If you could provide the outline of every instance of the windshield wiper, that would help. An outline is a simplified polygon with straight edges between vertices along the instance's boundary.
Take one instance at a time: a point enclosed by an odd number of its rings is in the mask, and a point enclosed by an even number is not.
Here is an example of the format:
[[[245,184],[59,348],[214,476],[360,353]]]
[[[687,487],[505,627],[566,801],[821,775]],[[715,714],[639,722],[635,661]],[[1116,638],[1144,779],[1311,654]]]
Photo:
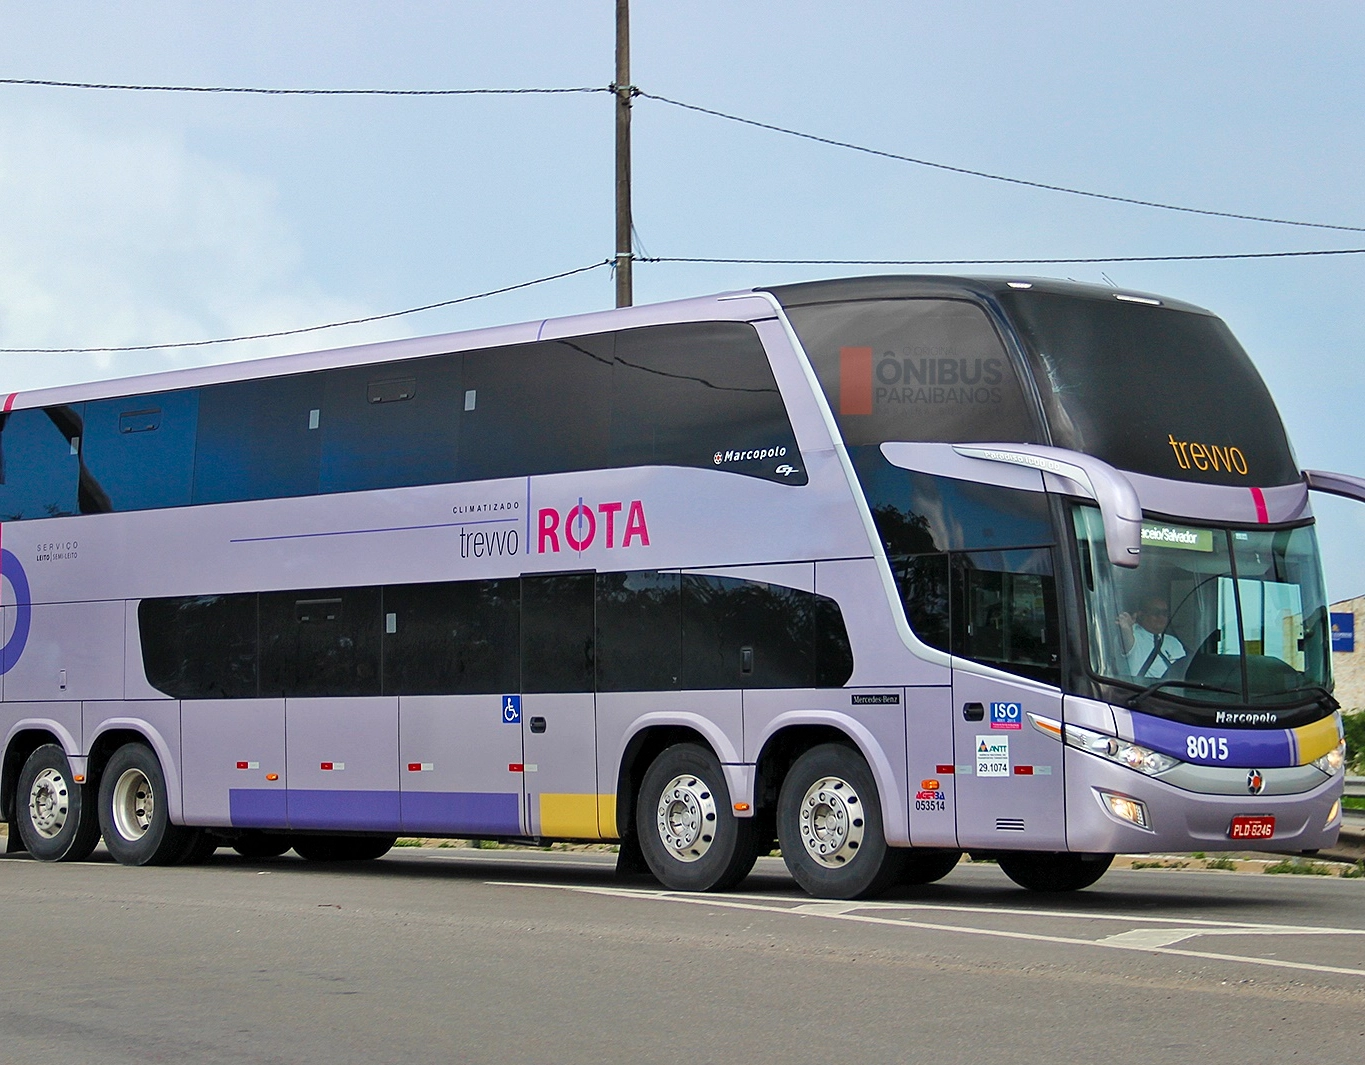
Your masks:
[[[1221,693],[1240,697],[1242,692],[1199,682],[1195,682],[1173,679],[1164,679],[1153,683],[1131,697],[1128,701],[1129,707],[1136,707],[1142,702],[1160,690],[1168,686],[1180,687]]]
[[[1316,684],[1312,684],[1281,692],[1261,693],[1253,696],[1254,700],[1268,700],[1274,698],[1285,698],[1302,693],[1306,695],[1311,694],[1315,703],[1329,711],[1334,711],[1340,708],[1341,704],[1324,686]]]

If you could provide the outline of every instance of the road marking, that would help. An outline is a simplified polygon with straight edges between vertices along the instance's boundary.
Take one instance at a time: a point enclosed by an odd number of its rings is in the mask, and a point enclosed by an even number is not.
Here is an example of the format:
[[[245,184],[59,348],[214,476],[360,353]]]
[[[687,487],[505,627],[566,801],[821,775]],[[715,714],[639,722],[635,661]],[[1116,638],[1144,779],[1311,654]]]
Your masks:
[[[680,894],[663,890],[637,890],[583,886],[489,881],[490,886],[567,891],[615,898],[697,905],[879,925],[1034,942],[1141,952],[1359,977],[1365,978],[1365,970],[1285,960],[1181,949],[1169,946],[1140,944],[1111,937],[1098,940],[898,919],[851,912],[833,912],[843,907],[821,907],[819,903],[790,906],[766,905],[740,896]],[[1281,929],[1275,934],[1365,934],[1365,930],[1261,925],[1236,925],[1199,922],[1210,929],[1193,928],[1190,936],[1209,934],[1211,929],[1220,929],[1223,935],[1246,934],[1252,929]],[[902,904],[861,903],[849,909],[873,909],[896,908]],[[1058,916],[1044,911],[1041,916]]]

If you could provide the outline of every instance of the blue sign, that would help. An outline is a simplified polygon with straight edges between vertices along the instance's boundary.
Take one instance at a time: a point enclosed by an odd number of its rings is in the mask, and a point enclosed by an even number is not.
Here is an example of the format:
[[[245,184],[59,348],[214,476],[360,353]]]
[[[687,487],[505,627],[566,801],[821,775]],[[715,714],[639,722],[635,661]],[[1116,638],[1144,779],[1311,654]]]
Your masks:
[[[1331,636],[1331,649],[1335,652],[1354,652],[1354,613],[1332,612],[1330,616]]]
[[[991,702],[990,707],[990,727],[994,730],[1021,730],[1023,713],[1021,702]]]
[[[502,722],[509,724],[521,724],[521,695],[505,695],[502,700]]]

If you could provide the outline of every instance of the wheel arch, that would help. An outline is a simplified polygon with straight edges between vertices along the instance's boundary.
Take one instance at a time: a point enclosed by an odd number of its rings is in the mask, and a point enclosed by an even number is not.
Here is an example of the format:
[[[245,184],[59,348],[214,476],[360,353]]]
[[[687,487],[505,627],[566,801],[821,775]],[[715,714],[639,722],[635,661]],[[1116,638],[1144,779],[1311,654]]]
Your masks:
[[[797,758],[808,750],[825,743],[837,743],[856,748],[867,763],[877,786],[884,832],[888,843],[894,846],[908,846],[910,842],[906,796],[895,768],[882,744],[860,721],[847,715],[820,711],[791,711],[774,718],[759,741],[755,775],[755,804],[766,810],[774,810],[783,779]]]
[[[70,760],[80,748],[73,735],[58,722],[45,719],[28,719],[15,724],[5,742],[3,759],[0,763],[0,821],[9,822],[14,815],[14,794],[23,766],[31,754],[40,747],[49,744],[59,745]]]
[[[183,824],[182,789],[178,762],[164,736],[146,722],[136,719],[111,718],[101,723],[100,729],[90,741],[87,772],[92,781],[98,780],[113,753],[127,743],[140,743],[152,749],[159,761],[167,789],[167,812],[172,824]]]
[[[728,758],[731,763],[739,761],[740,756],[723,732],[701,715],[653,713],[640,717],[623,736],[621,753],[617,762],[616,807],[616,828],[618,836],[623,839],[635,837],[634,821],[636,800],[645,773],[649,766],[662,751],[678,743],[695,743],[710,750],[726,768]]]

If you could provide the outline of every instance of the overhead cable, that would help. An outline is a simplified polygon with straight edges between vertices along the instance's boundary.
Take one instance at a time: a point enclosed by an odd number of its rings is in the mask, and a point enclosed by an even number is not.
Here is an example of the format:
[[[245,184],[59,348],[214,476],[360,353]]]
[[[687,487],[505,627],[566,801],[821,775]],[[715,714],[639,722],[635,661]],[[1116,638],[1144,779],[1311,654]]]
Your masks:
[[[0,348],[0,354],[39,354],[112,353],[198,347],[288,336],[390,319],[425,311],[447,307],[514,291],[589,272],[612,264],[614,260],[608,259],[540,278],[474,294],[397,311],[329,323],[272,332],[195,341],[118,346],[50,348]]]
[[[0,85],[30,86],[146,92],[229,94],[339,96],[442,96],[563,94],[612,92],[610,87],[520,88],[427,89],[334,89],[159,85],[77,82],[35,79],[0,78]]]
[[[943,171],[1048,191],[1057,192],[1100,200],[1197,215],[1348,232],[1365,232],[1365,227],[1303,221],[1192,207],[1103,193],[992,173],[900,154],[779,126],[638,90],[635,95],[672,106],[741,124],[827,145]]]
[[[985,265],[992,266],[1085,264],[1267,259],[1365,254],[1364,248],[1271,252],[1126,256],[1007,259],[927,259],[919,260],[722,258],[700,257],[636,257],[639,262],[668,263],[770,265],[887,266],[956,266]]]

